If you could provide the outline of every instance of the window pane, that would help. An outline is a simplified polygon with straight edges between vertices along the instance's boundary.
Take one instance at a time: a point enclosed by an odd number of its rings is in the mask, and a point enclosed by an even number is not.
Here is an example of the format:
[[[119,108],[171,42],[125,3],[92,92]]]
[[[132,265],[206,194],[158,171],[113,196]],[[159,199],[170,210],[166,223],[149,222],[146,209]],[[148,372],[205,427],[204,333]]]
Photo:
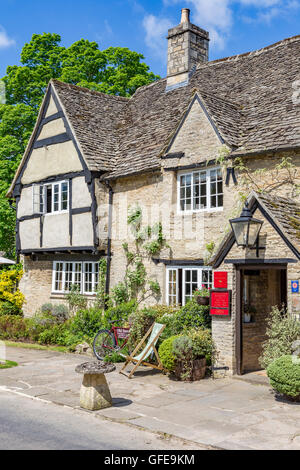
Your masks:
[[[65,286],[64,290],[68,292],[69,291],[70,291],[72,284],[73,267],[73,263],[65,263]]]
[[[40,213],[44,213],[44,186],[42,185],[40,185],[39,190],[39,201],[40,209]]]
[[[98,287],[99,277],[99,265],[98,263],[94,263],[94,283],[93,292],[96,293]]]
[[[191,174],[187,175],[182,175],[180,178],[180,209],[183,211],[187,210],[191,210],[192,198],[192,188],[191,184],[192,178]]]
[[[62,184],[61,182],[61,210],[67,210],[68,208],[68,184],[67,182],[63,182]]]
[[[92,293],[93,291],[93,263],[84,263],[84,275],[85,279],[84,284],[84,292],[88,293]]]
[[[212,288],[212,270],[207,269],[203,269],[205,270],[202,270],[202,286],[206,288]]]
[[[168,273],[168,281],[167,290],[168,288],[167,297],[168,305],[176,305],[177,301],[177,270],[175,269],[173,270],[171,269],[167,271]]]
[[[219,170],[211,170],[210,175],[210,179],[211,201],[211,206],[212,208],[223,207],[223,186],[222,173],[221,169],[217,169]]]
[[[82,273],[82,263],[75,263],[74,278],[74,285],[78,286],[81,292]]]
[[[55,212],[59,211],[59,184],[55,184],[54,186],[53,184],[53,211]]]
[[[46,197],[47,209],[47,213],[51,213],[52,211],[52,185],[47,185],[46,188]]]
[[[63,291],[63,281],[62,283],[63,277],[63,263],[55,263],[55,280],[54,287],[55,291]]]

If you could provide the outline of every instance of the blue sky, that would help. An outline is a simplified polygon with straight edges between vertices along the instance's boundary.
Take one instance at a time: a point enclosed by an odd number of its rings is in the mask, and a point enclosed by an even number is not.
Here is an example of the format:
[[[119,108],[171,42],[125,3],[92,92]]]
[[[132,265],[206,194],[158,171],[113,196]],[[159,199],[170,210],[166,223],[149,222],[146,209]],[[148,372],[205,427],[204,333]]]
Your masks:
[[[186,7],[191,8],[191,22],[210,31],[212,39],[210,45],[210,60],[237,54],[260,48],[290,36],[300,34],[300,0],[109,0],[53,0],[45,2],[38,0],[0,0],[0,76],[4,76],[7,65],[18,64],[21,50],[24,43],[30,41],[32,34],[46,32],[59,33],[62,37],[62,44],[68,46],[82,38],[97,41],[102,49],[112,46],[123,46],[142,53],[153,71],[164,77],[166,73],[166,36],[168,28],[180,23],[180,9]]]

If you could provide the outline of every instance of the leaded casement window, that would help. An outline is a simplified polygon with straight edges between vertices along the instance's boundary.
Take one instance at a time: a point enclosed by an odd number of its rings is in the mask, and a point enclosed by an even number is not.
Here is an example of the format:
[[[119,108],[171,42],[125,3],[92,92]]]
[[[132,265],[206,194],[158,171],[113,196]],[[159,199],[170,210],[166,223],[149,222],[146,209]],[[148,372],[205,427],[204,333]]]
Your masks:
[[[200,170],[182,174],[179,174],[178,179],[178,208],[179,212],[190,212],[210,210],[217,210],[223,208],[223,181],[221,168],[213,168],[215,169]]]
[[[180,304],[185,305],[190,300],[191,300],[196,289],[200,289],[203,287],[208,288],[212,288],[213,280],[211,268],[203,267],[168,267],[166,271],[167,275],[166,284],[166,301],[168,305],[173,305]]]
[[[72,286],[75,285],[79,288],[80,293],[85,294],[90,294],[92,295],[96,293],[99,279],[99,262],[69,262],[55,261],[53,264],[53,282],[52,291],[55,293],[66,293],[70,291]]]
[[[55,213],[67,212],[69,208],[69,185],[68,181],[63,181],[41,185],[33,184],[33,212],[42,214]]]

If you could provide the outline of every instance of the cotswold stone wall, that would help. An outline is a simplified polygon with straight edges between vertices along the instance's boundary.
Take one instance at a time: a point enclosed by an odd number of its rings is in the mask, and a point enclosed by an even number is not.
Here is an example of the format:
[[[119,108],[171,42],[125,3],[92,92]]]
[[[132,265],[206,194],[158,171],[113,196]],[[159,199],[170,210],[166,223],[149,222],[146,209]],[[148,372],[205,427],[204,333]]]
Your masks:
[[[48,260],[38,261],[34,261],[28,256],[23,256],[22,261],[24,269],[24,274],[20,282],[20,288],[25,296],[26,302],[23,307],[24,315],[27,316],[31,316],[45,303],[50,302],[52,286],[52,261]]]

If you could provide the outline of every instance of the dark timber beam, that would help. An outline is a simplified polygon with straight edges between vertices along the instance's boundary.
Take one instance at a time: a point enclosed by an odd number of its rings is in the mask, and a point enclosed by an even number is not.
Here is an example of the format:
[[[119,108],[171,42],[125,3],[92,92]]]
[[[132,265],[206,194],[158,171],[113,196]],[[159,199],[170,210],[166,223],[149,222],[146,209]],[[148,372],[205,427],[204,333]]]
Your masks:
[[[36,141],[33,146],[34,149],[43,148],[41,147],[49,146],[66,142],[71,141],[70,137],[69,137],[68,133],[65,133]]]

